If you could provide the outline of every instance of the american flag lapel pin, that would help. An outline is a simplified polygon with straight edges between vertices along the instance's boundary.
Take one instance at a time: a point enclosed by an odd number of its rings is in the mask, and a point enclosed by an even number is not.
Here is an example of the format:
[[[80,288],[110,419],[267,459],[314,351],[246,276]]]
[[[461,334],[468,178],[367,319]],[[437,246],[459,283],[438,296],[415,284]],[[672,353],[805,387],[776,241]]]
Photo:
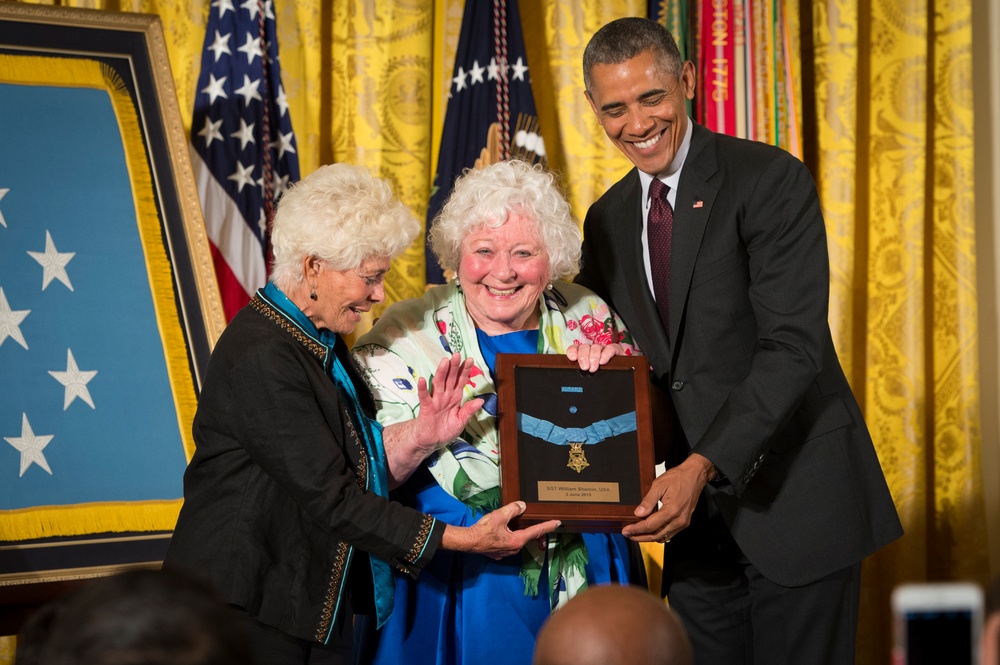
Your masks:
[[[702,200],[697,198],[693,204],[693,208],[702,208],[704,204]]]

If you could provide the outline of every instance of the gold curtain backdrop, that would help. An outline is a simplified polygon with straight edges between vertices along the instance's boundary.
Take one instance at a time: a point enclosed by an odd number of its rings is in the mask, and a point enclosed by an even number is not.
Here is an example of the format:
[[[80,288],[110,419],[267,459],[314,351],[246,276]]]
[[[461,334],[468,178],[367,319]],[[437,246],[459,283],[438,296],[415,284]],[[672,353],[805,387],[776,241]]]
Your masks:
[[[804,79],[793,113],[801,109],[803,155],[816,177],[828,229],[832,272],[830,319],[843,364],[862,405],[906,531],[904,538],[866,562],[859,634],[859,663],[888,663],[891,628],[888,600],[893,585],[908,580],[971,579],[985,584],[989,576],[980,455],[978,349],[974,223],[971,0],[790,0],[777,3],[808,57],[791,65]],[[464,2],[452,0],[275,0],[282,69],[303,176],[328,162],[358,163],[387,178],[419,219],[426,212]],[[610,18],[646,14],[646,0],[520,0],[522,22],[535,98],[550,167],[559,173],[576,218],[581,222],[590,203],[631,167],[606,138],[584,99],[580,60],[588,37]],[[210,0],[70,0],[69,6],[159,14],[162,20],[184,123],[189,126]],[[396,263],[387,283],[388,301],[416,296],[424,290],[423,246],[420,240]]]
[[[892,628],[886,600],[893,586],[904,581],[968,579],[986,583],[989,572],[980,452],[977,306],[974,223],[971,2],[907,2],[903,0],[874,0],[860,14],[858,2],[813,2],[812,36],[815,41],[816,116],[810,129],[818,142],[814,166],[828,230],[832,272],[830,319],[841,360],[862,405],[907,535],[866,562],[858,662],[886,662]]]

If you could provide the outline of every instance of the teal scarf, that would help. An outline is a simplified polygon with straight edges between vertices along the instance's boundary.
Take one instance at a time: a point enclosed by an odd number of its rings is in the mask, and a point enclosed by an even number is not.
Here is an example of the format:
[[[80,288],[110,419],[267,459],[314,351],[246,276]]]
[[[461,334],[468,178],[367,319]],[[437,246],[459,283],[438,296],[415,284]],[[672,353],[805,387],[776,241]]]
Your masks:
[[[353,423],[362,436],[372,471],[367,478],[367,489],[382,497],[388,498],[387,462],[382,437],[383,427],[378,421],[367,416],[363,411],[357,391],[345,367],[335,352],[336,345],[345,343],[335,334],[326,329],[318,330],[312,322],[273,282],[269,282],[262,291],[263,295],[298,325],[301,329],[320,342],[327,350],[324,366],[331,379],[345,397]],[[369,555],[373,578],[377,623],[380,629],[391,613],[393,606],[394,582],[391,570],[387,562]]]

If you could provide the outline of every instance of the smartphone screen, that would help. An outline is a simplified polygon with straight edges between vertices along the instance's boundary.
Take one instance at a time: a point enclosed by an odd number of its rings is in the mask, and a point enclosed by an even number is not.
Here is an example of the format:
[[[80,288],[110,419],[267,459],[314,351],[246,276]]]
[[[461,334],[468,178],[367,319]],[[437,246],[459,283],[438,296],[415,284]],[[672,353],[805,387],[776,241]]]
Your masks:
[[[973,583],[906,583],[893,591],[892,600],[895,630],[894,665],[977,665],[977,649],[982,620],[983,598],[981,589]]]
[[[973,612],[968,609],[964,610],[951,609],[947,610],[922,610],[906,612],[903,617],[905,623],[906,665],[939,665],[943,663],[953,663],[957,665],[973,665]]]

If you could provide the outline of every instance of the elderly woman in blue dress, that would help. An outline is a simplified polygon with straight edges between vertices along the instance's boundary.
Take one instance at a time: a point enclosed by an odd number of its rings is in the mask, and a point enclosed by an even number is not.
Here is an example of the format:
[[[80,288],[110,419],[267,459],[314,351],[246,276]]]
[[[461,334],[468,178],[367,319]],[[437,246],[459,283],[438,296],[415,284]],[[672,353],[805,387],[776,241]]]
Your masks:
[[[415,578],[435,553],[454,550],[496,557],[509,555],[558,525],[554,523],[512,532],[506,524],[525,507],[512,503],[474,523],[454,525],[387,499],[389,486],[406,478],[415,458],[461,434],[466,420],[480,405],[463,394],[471,367],[456,356],[441,359],[433,379],[414,387],[421,415],[383,428],[375,419],[375,407],[345,341],[366,311],[384,299],[384,278],[391,260],[411,244],[420,226],[386,183],[361,167],[339,164],[322,167],[294,185],[282,198],[273,223],[273,278],[231,322],[213,349],[193,425],[196,450],[184,477],[184,503],[164,564],[208,580],[244,620],[256,660],[267,665],[352,662],[353,614],[385,619],[393,609],[393,571]]]
[[[378,419],[385,425],[414,419],[419,411],[417,380],[429,380],[441,360],[456,353],[473,364],[467,390],[469,398],[481,398],[485,404],[467,423],[462,434],[448,445],[413,455],[414,470],[410,479],[396,490],[400,500],[451,525],[467,525],[500,504],[494,364],[498,353],[564,353],[591,372],[616,354],[632,354],[631,338],[609,306],[587,289],[562,280],[577,273],[582,237],[551,175],[521,161],[506,161],[460,177],[431,233],[431,243],[443,270],[456,276],[448,284],[430,289],[424,297],[393,304],[353,349],[378,406]],[[396,611],[378,635],[375,663],[433,663],[530,662],[537,632],[549,614],[590,584],[627,583],[641,565],[621,534],[553,534],[528,544],[520,553],[497,561],[455,553],[439,553],[416,582],[396,576]]]

